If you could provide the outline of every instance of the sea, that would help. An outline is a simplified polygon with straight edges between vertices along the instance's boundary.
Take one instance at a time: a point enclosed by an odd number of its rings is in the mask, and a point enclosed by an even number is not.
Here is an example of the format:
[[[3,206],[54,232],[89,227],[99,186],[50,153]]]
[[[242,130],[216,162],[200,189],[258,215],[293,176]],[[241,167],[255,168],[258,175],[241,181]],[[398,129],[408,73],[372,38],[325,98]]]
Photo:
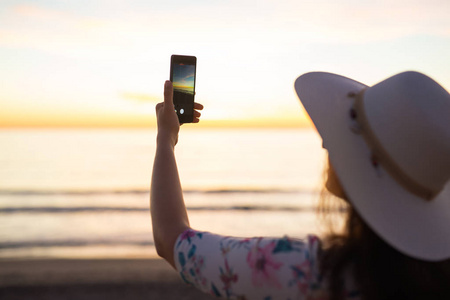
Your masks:
[[[0,133],[0,259],[111,258],[147,258],[156,257],[152,231],[149,202],[150,183],[156,144],[156,129],[2,129]],[[191,226],[196,229],[240,237],[267,236],[287,236],[301,238],[311,233],[320,233],[322,229],[315,210],[322,183],[323,166],[326,155],[318,135],[313,129],[197,129],[194,124],[181,127],[176,153],[178,167]]]

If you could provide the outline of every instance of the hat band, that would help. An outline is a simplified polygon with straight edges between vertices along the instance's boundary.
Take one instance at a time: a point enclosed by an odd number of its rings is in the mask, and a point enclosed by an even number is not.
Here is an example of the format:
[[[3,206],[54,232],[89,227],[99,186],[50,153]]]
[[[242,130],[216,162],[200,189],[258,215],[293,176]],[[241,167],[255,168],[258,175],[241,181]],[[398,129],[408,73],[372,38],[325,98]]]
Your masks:
[[[367,88],[357,94],[356,97],[353,108],[356,113],[356,119],[361,129],[363,137],[377,160],[397,182],[410,192],[430,202],[440,191],[436,191],[422,185],[406,173],[396,162],[387,151],[377,137],[368,121],[365,111],[364,104],[364,93]]]

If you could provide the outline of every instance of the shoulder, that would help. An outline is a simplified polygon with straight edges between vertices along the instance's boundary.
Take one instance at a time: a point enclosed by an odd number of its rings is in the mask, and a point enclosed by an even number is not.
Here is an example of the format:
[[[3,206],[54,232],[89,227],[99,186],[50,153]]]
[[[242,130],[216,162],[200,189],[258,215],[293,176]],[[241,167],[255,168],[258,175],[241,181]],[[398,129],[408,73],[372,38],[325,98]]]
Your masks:
[[[191,252],[201,246],[204,250],[219,251],[222,256],[227,257],[232,251],[234,255],[241,255],[246,252],[248,257],[252,257],[255,253],[281,256],[290,254],[295,261],[306,260],[316,260],[321,252],[321,239],[315,235],[308,235],[303,239],[293,238],[286,236],[280,238],[270,237],[253,237],[249,238],[225,236],[204,231],[197,231],[192,229],[188,229],[179,236],[175,244],[175,252],[190,250]]]
[[[320,253],[321,243],[319,238],[312,234],[303,239],[296,239],[285,236],[280,238],[261,237],[243,238],[224,236],[211,233],[192,230],[186,230],[177,240],[174,251],[177,268],[182,278],[205,292],[228,297],[237,296],[245,296],[249,298],[261,299],[270,296],[274,299],[283,299],[296,298],[303,295],[316,296],[310,299],[321,298],[326,289],[322,281],[318,258]]]

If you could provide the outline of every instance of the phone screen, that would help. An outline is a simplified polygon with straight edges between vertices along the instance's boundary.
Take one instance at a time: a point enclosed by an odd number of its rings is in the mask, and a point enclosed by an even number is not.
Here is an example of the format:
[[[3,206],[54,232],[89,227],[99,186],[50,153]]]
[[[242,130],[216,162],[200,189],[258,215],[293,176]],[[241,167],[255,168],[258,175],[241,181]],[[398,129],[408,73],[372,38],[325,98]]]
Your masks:
[[[189,123],[193,122],[194,101],[195,91],[196,60],[196,57],[190,56],[172,55],[171,60],[171,66],[170,79],[174,87],[173,99],[175,110],[179,119],[180,123]]]

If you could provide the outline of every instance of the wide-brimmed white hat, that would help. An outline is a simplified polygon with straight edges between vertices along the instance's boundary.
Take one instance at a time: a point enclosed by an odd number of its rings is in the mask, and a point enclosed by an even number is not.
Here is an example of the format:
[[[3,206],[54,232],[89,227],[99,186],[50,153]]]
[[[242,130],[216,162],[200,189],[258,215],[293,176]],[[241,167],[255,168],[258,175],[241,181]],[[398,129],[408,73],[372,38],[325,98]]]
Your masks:
[[[328,150],[330,161],[338,177],[349,200],[361,216],[378,235],[394,248],[407,255],[421,260],[436,261],[450,258],[450,94],[431,78],[416,72],[404,72],[391,77],[371,87],[342,76],[323,72],[312,72],[300,76],[295,83],[295,89],[301,102],[310,116],[323,140],[324,147]]]

